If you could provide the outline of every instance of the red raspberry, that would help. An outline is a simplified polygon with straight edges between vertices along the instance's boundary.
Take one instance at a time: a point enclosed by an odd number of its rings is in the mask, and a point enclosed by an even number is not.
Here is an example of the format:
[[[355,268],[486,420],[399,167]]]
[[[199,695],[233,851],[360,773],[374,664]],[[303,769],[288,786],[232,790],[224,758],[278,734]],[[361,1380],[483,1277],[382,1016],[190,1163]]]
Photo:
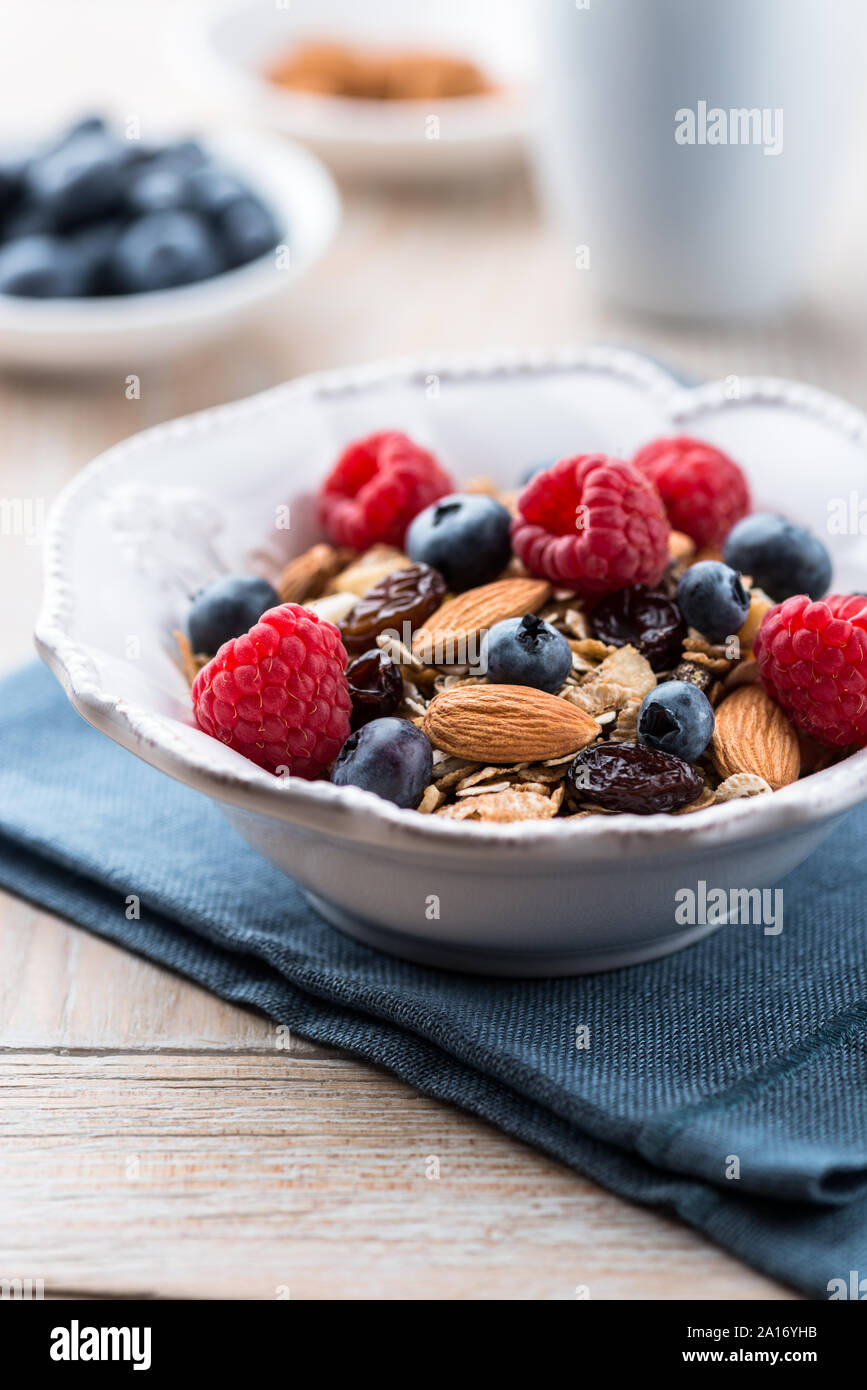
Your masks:
[[[669,527],[658,491],[645,476],[628,463],[596,453],[564,459],[533,477],[518,499],[518,514],[512,522],[512,549],[530,571],[586,596],[603,595],[634,584],[657,585],[668,563]]]
[[[405,434],[395,431],[383,431],[351,444],[343,452],[322,486],[318,501],[320,522],[334,543],[361,551],[378,542],[400,547],[409,524],[419,512],[455,489],[455,483],[433,455],[416,444]]]
[[[796,727],[824,744],[867,746],[867,598],[861,596],[833,595],[814,603],[805,595],[796,595],[770,609],[765,615],[752,648],[766,689],[788,714]]]
[[[213,659],[197,674],[191,691],[196,721],[201,729],[271,772],[286,767],[292,775],[314,780],[336,756],[350,732],[350,698],[345,674],[346,656],[337,627],[297,604],[287,603],[266,611],[248,633],[223,644]]]
[[[685,436],[659,439],[643,447],[634,457],[633,463],[650,477],[659,490],[672,527],[690,536],[699,549],[720,547],[734,524],[749,512],[751,505],[748,483],[740,467],[724,453],[707,443]]]

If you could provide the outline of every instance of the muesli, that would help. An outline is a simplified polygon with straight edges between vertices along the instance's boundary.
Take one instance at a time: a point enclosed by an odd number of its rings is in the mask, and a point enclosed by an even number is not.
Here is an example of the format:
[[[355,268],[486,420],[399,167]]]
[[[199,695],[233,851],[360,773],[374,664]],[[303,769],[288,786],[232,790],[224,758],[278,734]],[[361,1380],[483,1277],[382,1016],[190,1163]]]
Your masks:
[[[747,481],[736,462],[711,445],[686,437],[655,440],[628,462],[599,454],[577,455],[534,469],[519,493],[504,493],[488,478],[475,478],[460,491],[440,461],[399,431],[384,431],[348,446],[329,474],[317,498],[323,537],[270,582],[251,575],[225,575],[195,596],[179,644],[198,726],[278,776],[316,778],[361,787],[422,814],[469,822],[505,823],[631,813],[687,814],[738,798],[770,794],[867,745],[867,600],[863,595],[830,595],[831,561],[819,538],[778,516],[752,512]]]

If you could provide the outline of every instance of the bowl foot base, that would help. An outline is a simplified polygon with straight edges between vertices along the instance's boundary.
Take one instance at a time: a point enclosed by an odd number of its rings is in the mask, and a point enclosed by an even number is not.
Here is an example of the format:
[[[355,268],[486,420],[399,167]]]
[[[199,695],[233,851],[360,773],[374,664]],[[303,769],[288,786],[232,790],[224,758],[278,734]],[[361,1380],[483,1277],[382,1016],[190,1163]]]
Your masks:
[[[533,978],[558,977],[594,973],[639,964],[680,950],[718,929],[717,925],[701,925],[632,945],[605,950],[526,952],[447,944],[413,936],[373,923],[326,901],[313,892],[305,891],[304,895],[312,906],[329,924],[365,945],[411,962],[455,972],[499,976]]]

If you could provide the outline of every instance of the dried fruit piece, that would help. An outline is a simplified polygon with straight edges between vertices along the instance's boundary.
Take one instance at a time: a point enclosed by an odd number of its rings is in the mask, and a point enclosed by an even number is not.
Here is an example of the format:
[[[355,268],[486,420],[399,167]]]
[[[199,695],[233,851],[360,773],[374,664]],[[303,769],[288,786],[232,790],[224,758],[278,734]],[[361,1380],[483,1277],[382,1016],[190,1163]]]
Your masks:
[[[446,591],[443,577],[430,566],[418,564],[395,570],[374,584],[355,605],[340,625],[342,639],[350,655],[359,654],[376,644],[377,637],[387,631],[395,631],[405,645],[409,645],[412,635],[441,604]]]
[[[566,781],[575,795],[608,811],[648,814],[676,811],[701,797],[704,785],[701,775],[695,767],[676,756],[638,744],[602,743],[579,752],[569,770]]]
[[[723,779],[737,773],[753,773],[763,778],[775,790],[797,780],[800,770],[800,750],[796,731],[784,712],[759,684],[739,687],[717,707],[715,729],[710,748],[714,766]]]
[[[352,704],[351,727],[353,731],[377,717],[386,717],[396,713],[403,696],[403,679],[399,669],[383,651],[374,647],[352,661],[347,668],[346,675]]]
[[[675,603],[663,593],[640,585],[620,590],[602,599],[592,610],[589,619],[593,635],[602,642],[619,647],[632,643],[647,659],[655,672],[670,670],[679,659],[687,628]]]
[[[599,734],[599,726],[595,719],[563,699],[528,687],[480,684],[457,686],[435,697],[428,707],[423,727],[434,746],[457,757],[484,764],[527,762],[557,757],[583,747]]]

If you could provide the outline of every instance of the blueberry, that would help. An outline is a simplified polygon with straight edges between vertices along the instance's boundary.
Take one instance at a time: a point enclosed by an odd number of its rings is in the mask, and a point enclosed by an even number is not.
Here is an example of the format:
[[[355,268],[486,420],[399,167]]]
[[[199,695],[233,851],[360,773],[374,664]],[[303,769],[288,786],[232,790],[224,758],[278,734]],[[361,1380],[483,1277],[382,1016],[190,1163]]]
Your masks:
[[[36,151],[33,145],[16,145],[0,147],[0,216],[9,212],[21,201],[24,188],[24,175],[30,159]]]
[[[715,722],[713,710],[704,692],[689,682],[673,680],[659,685],[644,698],[638,715],[638,738],[640,743],[654,749],[680,757],[687,762],[694,763],[704,752],[713,733]]]
[[[757,513],[747,517],[735,525],[725,542],[724,557],[726,563],[750,576],[755,584],[778,603],[794,595],[804,593],[814,600],[821,598],[828,591],[832,576],[831,558],[824,544],[806,528],[794,524],[775,514]]]
[[[217,219],[218,234],[221,238],[227,263],[232,266],[245,264],[261,256],[275,247],[279,239],[279,232],[272,214],[256,197],[249,196],[233,203],[225,209]]]
[[[222,576],[204,589],[194,599],[187,617],[187,631],[193,651],[198,654],[214,655],[223,643],[247,632],[267,610],[278,605],[280,601],[275,589],[265,580],[255,576],[241,574]]]
[[[75,296],[86,292],[80,269],[62,241],[54,237],[42,235],[21,236],[0,249],[0,293],[27,298],[50,298]]]
[[[156,163],[161,167],[169,168],[185,174],[189,174],[209,163],[208,157],[201,145],[197,141],[190,139],[183,139],[164,146],[156,155]]]
[[[137,170],[146,167],[156,167],[161,157],[162,146],[137,138],[127,138],[124,142],[127,148],[126,166],[128,170]]]
[[[129,143],[101,132],[84,132],[67,141],[58,148],[31,162],[25,175],[25,192],[30,199],[49,213],[56,228],[61,229],[97,219],[113,212],[120,206],[124,188],[124,172],[129,159]]]
[[[120,224],[113,220],[93,224],[70,237],[66,244],[68,254],[75,266],[83,287],[81,293],[88,295],[105,295],[115,292],[112,266],[114,250],[121,230]]]
[[[153,212],[189,207],[189,197],[186,176],[180,171],[152,162],[134,170],[126,188],[124,202],[129,211],[137,215]]]
[[[208,216],[216,216],[222,213],[233,204],[249,196],[248,189],[235,174],[215,163],[205,165],[190,174],[187,181],[187,189],[190,206]]]
[[[115,248],[114,273],[118,289],[123,292],[134,293],[164,289],[208,278],[221,270],[221,263],[210,232],[201,220],[193,214],[179,211],[167,211],[147,214],[133,221],[121,235]]]
[[[728,565],[715,561],[701,561],[687,569],[679,583],[676,594],[676,603],[685,621],[700,632],[709,642],[720,643],[739,632],[745,621],[750,607],[750,597],[743,585],[739,573]]]
[[[11,212],[3,226],[3,241],[8,242],[25,236],[46,235],[54,235],[55,231],[54,219],[46,207],[22,200]]]
[[[372,720],[347,739],[336,759],[331,776],[332,783],[341,786],[355,786],[375,793],[402,808],[416,809],[432,776],[433,766],[432,746],[424,733],[409,721],[391,717]]]
[[[95,113],[78,118],[64,133],[58,142],[58,147],[69,142],[81,135],[103,133],[107,133],[107,123],[104,117]]]
[[[432,566],[442,574],[451,590],[459,592],[493,581],[504,569],[511,555],[510,534],[511,515],[502,504],[483,494],[457,494],[445,497],[418,514],[409,527],[406,538],[406,550],[411,559]]]
[[[492,626],[487,635],[484,650],[487,662],[487,679],[490,683],[530,686],[552,694],[561,689],[572,667],[572,651],[566,638],[553,627],[535,615],[530,614],[523,617],[502,621]]]

